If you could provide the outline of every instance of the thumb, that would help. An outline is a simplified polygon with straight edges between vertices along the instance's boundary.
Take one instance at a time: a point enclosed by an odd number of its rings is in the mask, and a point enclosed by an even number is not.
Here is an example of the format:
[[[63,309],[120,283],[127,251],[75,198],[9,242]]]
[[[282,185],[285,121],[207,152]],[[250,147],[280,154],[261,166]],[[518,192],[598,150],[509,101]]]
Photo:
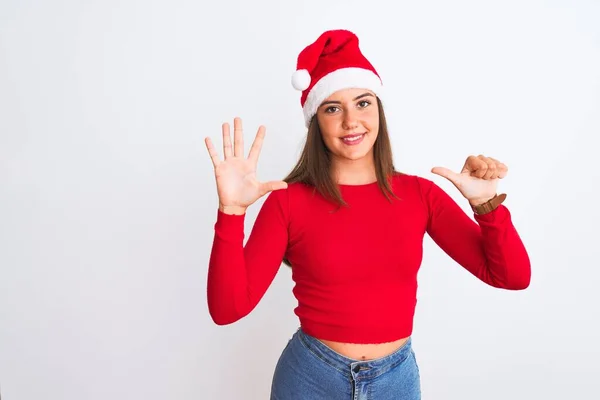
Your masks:
[[[447,168],[443,167],[435,167],[430,171],[433,173],[441,176],[449,180],[450,180],[453,184],[458,174]]]
[[[262,193],[265,194],[272,191],[282,189],[286,189],[288,186],[287,182],[283,181],[270,181],[268,182],[262,183],[261,188]]]

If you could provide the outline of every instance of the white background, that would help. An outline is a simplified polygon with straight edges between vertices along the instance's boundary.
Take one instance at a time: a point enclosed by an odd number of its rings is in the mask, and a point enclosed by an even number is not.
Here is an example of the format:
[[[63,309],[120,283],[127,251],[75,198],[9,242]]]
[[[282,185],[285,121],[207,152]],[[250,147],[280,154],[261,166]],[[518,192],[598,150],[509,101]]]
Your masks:
[[[257,172],[262,180],[283,179],[299,156],[305,134],[299,97],[290,82],[298,53],[327,29],[346,28],[358,33],[362,50],[380,72],[388,93],[386,108],[397,170],[434,179],[468,212],[468,204],[450,182],[429,172],[436,165],[459,171],[468,155],[485,154],[508,164],[510,174],[498,184],[532,261],[532,284],[525,292],[510,292],[487,287],[455,263],[426,236],[413,341],[421,372],[423,399],[600,399],[599,328],[600,238],[598,139],[600,132],[600,4],[595,1],[425,1],[421,2],[315,1],[291,2],[275,1],[47,1],[3,0],[0,4],[0,386],[4,400],[57,399],[268,399],[273,369],[284,346],[297,327],[290,269],[283,266],[262,301],[249,316],[229,326],[215,326],[207,311],[206,278],[218,203],[212,166],[203,139],[210,135],[222,155],[220,125],[238,115],[243,117],[247,150],[259,124],[266,124],[267,133]],[[246,219],[247,234],[264,198],[250,207]]]

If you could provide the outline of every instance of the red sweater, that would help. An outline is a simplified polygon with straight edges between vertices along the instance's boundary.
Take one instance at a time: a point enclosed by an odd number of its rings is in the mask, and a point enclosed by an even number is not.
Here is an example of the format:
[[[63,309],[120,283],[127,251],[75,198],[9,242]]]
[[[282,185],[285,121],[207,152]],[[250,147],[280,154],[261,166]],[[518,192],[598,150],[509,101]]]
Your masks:
[[[321,339],[352,343],[382,343],[409,336],[412,332],[417,290],[417,275],[422,259],[423,240],[426,233],[455,261],[479,279],[494,287],[517,290],[526,288],[530,281],[530,261],[525,248],[512,222],[509,210],[502,204],[492,212],[470,218],[449,195],[431,180],[413,175],[398,175],[392,179],[392,189],[401,199],[388,201],[375,183],[363,185],[340,185],[341,194],[350,207],[333,212],[338,205],[326,200],[309,186],[301,183],[288,184],[288,188],[269,193],[258,214],[246,244],[243,244],[245,215],[227,215],[218,210],[208,272],[207,293],[209,312],[215,323],[221,325],[233,323],[250,313],[258,305],[286,257],[292,265],[293,293],[299,304],[294,310],[304,331]]]

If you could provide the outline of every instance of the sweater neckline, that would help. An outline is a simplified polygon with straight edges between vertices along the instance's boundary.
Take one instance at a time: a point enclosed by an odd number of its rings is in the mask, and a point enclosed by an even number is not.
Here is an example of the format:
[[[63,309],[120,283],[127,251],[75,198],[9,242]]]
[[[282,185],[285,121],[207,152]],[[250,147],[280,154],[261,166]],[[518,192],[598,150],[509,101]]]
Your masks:
[[[376,181],[368,183],[362,184],[339,184],[337,185],[341,188],[363,188],[373,186],[378,184],[378,183],[377,179]]]

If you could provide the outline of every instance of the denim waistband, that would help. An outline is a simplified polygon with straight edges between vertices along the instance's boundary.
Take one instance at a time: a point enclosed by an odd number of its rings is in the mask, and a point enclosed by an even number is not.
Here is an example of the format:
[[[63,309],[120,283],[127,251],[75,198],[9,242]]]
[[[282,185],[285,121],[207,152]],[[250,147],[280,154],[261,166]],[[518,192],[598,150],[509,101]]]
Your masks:
[[[410,354],[412,350],[412,337],[409,337],[407,341],[398,349],[391,354],[375,359],[362,361],[347,357],[335,351],[314,337],[306,333],[299,327],[296,334],[301,342],[315,355],[323,361],[327,363],[346,375],[355,375],[359,374],[364,378],[372,378],[381,374],[393,368],[407,358]]]

